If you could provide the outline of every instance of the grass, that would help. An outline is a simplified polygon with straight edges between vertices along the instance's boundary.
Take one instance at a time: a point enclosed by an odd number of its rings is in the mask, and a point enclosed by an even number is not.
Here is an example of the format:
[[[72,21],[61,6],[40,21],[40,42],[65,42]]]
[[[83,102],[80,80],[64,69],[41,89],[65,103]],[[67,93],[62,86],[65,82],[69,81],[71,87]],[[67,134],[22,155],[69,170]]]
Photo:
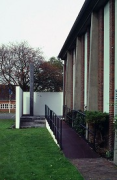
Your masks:
[[[73,165],[65,158],[63,154],[56,145],[53,141],[51,137],[46,128],[38,128],[22,129],[16,130],[18,129],[9,129],[9,127],[13,124],[13,120],[0,120],[0,180],[63,180],[83,180],[83,177],[81,175]]]

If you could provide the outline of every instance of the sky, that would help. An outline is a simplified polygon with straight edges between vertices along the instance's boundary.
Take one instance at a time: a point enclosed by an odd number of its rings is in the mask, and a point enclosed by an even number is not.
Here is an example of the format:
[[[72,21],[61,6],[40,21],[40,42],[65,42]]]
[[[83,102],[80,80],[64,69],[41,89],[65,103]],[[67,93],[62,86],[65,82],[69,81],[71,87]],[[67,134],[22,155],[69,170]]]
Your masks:
[[[0,0],[0,45],[5,44],[9,44],[10,42],[19,43],[23,41],[27,41],[30,46],[34,48],[41,48],[41,49],[46,60],[53,56],[57,57],[70,31],[85,0]]]

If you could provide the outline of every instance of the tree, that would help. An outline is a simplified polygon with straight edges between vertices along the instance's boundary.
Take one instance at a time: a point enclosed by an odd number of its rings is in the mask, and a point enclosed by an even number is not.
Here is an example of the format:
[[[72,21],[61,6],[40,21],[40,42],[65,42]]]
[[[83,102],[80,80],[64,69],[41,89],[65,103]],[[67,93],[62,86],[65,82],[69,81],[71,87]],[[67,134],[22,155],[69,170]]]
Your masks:
[[[19,44],[15,44],[13,43],[7,46],[3,45],[0,48],[0,68],[1,78],[0,80],[2,84],[6,84],[10,86],[10,88],[15,85],[19,85],[23,90],[24,91],[28,91],[29,89],[29,68],[30,62],[33,62],[35,68],[39,69],[40,64],[44,61],[41,50],[39,48],[37,49],[36,50],[30,47],[29,46],[27,42],[23,42]]]
[[[44,58],[40,49],[36,49],[36,50],[30,47],[29,46],[27,42],[21,42],[23,43],[15,44],[13,43],[7,46],[3,45],[0,48],[0,71],[1,77],[0,82],[5,85],[9,85],[9,89],[11,90],[15,89],[12,87],[15,85],[19,85],[22,89],[24,91],[29,91],[29,83],[30,79],[29,70],[30,63],[33,62],[34,64],[34,82],[35,80],[34,87],[34,91],[52,91],[50,92],[57,91],[61,91],[62,89],[62,79],[63,81],[62,75],[63,77],[62,70],[62,63],[60,60],[53,57],[48,61],[44,61]]]
[[[51,57],[49,60],[49,62],[52,66],[57,67],[58,67],[58,68],[62,73],[63,71],[63,66],[62,62],[58,57],[58,59],[54,57]]]
[[[39,70],[36,72],[35,70],[35,82],[38,82],[37,83],[37,87],[35,83],[35,87],[36,91],[45,91],[54,92],[58,92],[62,91],[63,87],[63,68],[62,61],[59,61],[61,60],[54,58],[56,57],[51,57],[49,61],[45,62],[43,62],[40,66]]]

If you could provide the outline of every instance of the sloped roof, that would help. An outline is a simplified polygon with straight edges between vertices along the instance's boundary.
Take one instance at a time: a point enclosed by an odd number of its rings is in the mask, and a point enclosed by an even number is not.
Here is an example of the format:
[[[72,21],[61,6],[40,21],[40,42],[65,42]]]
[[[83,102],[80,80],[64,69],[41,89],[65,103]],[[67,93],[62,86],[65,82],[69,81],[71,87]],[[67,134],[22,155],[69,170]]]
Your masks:
[[[80,36],[86,32],[88,26],[90,26],[91,20],[91,14],[93,11],[97,11],[102,7],[109,1],[107,0],[85,0],[85,1],[75,21],[69,33],[65,42],[62,47],[58,56],[60,58],[63,60],[67,59],[66,58],[66,54],[68,50],[71,50],[75,47],[76,39],[79,35]]]
[[[13,94],[11,96],[11,100],[15,100],[15,86],[14,89],[12,92],[13,93],[9,92],[9,86],[8,85],[4,85],[0,84],[0,100],[9,100],[9,93]]]

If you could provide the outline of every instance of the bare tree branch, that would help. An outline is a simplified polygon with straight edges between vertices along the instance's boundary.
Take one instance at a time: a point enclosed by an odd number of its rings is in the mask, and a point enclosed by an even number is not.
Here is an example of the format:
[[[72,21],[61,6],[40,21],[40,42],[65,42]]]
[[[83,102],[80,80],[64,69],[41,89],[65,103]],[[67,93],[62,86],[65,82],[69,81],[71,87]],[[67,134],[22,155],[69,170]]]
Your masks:
[[[30,62],[33,62],[36,69],[38,66],[44,59],[42,55],[42,53],[39,48],[36,50],[28,46],[27,42],[23,42],[19,44],[16,44],[12,43],[8,46],[2,45],[0,48],[0,68],[1,80],[0,78],[1,83],[5,84],[18,85],[25,91],[28,91],[29,89],[29,68]]]

